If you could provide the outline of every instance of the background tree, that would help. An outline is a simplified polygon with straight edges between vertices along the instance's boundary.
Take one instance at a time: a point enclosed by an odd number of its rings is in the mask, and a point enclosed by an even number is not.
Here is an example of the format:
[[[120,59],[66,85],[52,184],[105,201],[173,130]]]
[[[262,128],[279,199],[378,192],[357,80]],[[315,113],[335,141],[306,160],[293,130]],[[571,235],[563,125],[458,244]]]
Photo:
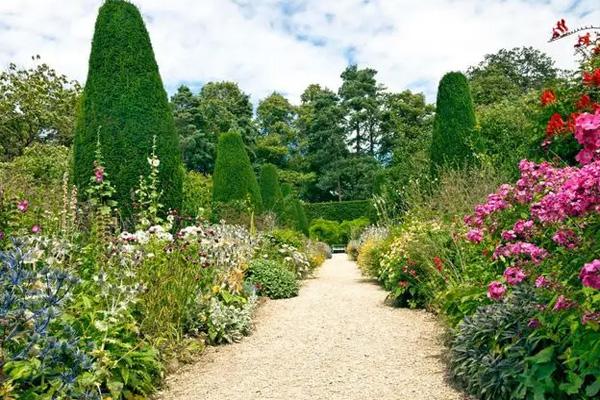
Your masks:
[[[81,109],[78,116],[74,144],[74,179],[81,193],[85,193],[93,167],[96,144],[99,135],[106,169],[117,191],[116,198],[124,218],[130,217],[132,211],[131,202],[132,191],[137,187],[140,175],[146,175],[149,171],[148,157],[152,150],[153,138],[156,137],[156,152],[160,159],[159,176],[162,192],[162,203],[168,208],[179,208],[181,204],[183,173],[178,140],[171,111],[155,59],[150,40],[140,13],[133,4],[120,0],[107,0],[101,7],[96,21],[86,85],[83,93]]]
[[[199,106],[200,101],[187,86],[181,85],[171,99],[171,106],[173,111],[176,129],[179,135],[183,161],[188,169],[198,171],[204,173],[212,173],[214,166],[215,142],[206,130],[201,129],[202,123],[202,117]]]
[[[326,171],[330,170],[333,164],[347,157],[349,152],[346,146],[343,124],[343,111],[339,105],[337,96],[331,90],[322,88],[318,85],[310,85],[301,96],[302,103],[299,108],[299,125],[304,144],[304,152],[309,170],[315,173],[318,178],[322,177]],[[317,181],[308,185],[305,189],[305,196],[312,201],[324,201],[336,198],[329,189],[328,185],[321,184]]]
[[[241,136],[238,132],[231,131],[220,135],[217,150],[217,154],[213,179],[213,201],[217,203],[230,203],[236,201],[250,201],[255,210],[262,210],[262,200],[259,187]]]
[[[351,200],[368,199],[374,194],[375,190],[376,178],[381,168],[380,164],[372,157],[368,156],[353,155],[347,158],[341,159],[334,163],[332,163],[328,169],[323,171],[319,177],[317,185],[322,191],[327,192],[334,196],[338,201]]]
[[[384,89],[377,85],[375,77],[377,71],[371,68],[359,69],[355,64],[347,67],[341,76],[343,82],[338,92],[341,102],[341,106],[345,114],[345,127],[349,145],[353,147],[355,154],[359,155],[365,153],[374,157],[379,137],[378,126],[380,102],[380,92]]]
[[[468,82],[465,76],[459,72],[449,72],[441,79],[438,89],[430,156],[431,162],[431,171],[435,174],[441,166],[460,167],[471,161],[473,157],[473,145],[476,122],[473,103]]]
[[[496,53],[486,55],[478,65],[470,67],[467,72],[472,88],[473,99],[476,104],[490,104],[505,98],[523,94],[533,89],[538,90],[558,78],[558,71],[554,65],[554,61],[547,55],[539,50],[529,47],[522,47],[509,50],[501,49]]]
[[[35,68],[25,69],[18,68],[15,64],[10,64],[7,70],[0,73],[0,159],[7,160],[22,154],[25,148],[35,142],[57,143],[67,146],[71,144],[75,119],[76,106],[81,92],[80,85],[55,71],[46,64],[39,64]],[[39,56],[35,56],[33,60],[39,60]]]
[[[265,162],[272,163],[281,168],[285,168],[288,164],[292,155],[297,155],[298,143],[298,137],[295,122],[297,115],[295,107],[291,105],[287,99],[279,93],[274,92],[259,102],[256,114],[256,122],[259,132],[256,145],[256,150],[257,162],[263,163]]]

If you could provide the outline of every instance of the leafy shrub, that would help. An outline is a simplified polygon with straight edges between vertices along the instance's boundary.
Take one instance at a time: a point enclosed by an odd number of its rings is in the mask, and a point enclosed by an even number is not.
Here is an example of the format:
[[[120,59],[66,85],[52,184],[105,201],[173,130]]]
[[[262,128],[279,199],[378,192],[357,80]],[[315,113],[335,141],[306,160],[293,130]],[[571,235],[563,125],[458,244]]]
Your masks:
[[[206,176],[200,173],[193,171],[188,171],[184,177],[183,188],[183,199],[181,213],[184,217],[195,219],[196,218],[207,220],[211,214],[212,190],[212,180],[210,176]]]
[[[376,212],[369,200],[356,200],[352,201],[333,202],[315,203],[309,203],[305,204],[305,208],[307,217],[310,222],[316,219],[324,219],[336,221],[352,220],[367,217],[369,220],[374,221],[376,217]]]
[[[276,243],[281,244],[286,244],[301,249],[305,247],[306,243],[306,238],[299,232],[294,230],[288,229],[275,229],[268,233],[273,238]]]
[[[248,201],[254,210],[259,211],[262,209],[262,201],[259,187],[241,136],[238,132],[228,132],[220,135],[217,150],[217,154],[215,168],[213,176],[213,201],[219,203],[230,203],[234,201]]]
[[[537,299],[533,288],[522,285],[502,302],[484,306],[477,309],[472,316],[467,316],[459,325],[451,347],[451,370],[455,379],[463,385],[467,392],[482,399],[515,399],[514,395],[519,385],[519,377],[525,369],[525,359],[532,354],[533,347],[527,340],[527,336],[531,331],[531,319],[536,313]]]
[[[347,245],[346,248],[346,252],[350,258],[352,260],[356,261],[359,255],[360,243],[358,240],[350,240]]]
[[[309,226],[308,221],[303,204],[297,199],[292,200],[292,212],[294,224],[293,225],[295,229],[304,234],[308,236],[309,234]]]
[[[437,97],[430,157],[432,173],[437,174],[439,168],[443,166],[454,167],[463,167],[473,159],[473,145],[476,123],[473,103],[467,78],[461,72],[451,72],[444,75],[439,84]]]
[[[358,239],[362,232],[370,223],[369,219],[365,217],[362,217],[357,219],[351,220],[345,220],[340,224],[341,236],[340,238],[341,242],[346,243],[351,240],[355,240]]]
[[[325,260],[332,257],[332,251],[330,246],[325,243],[321,242],[316,242],[311,240],[307,243],[305,251],[310,264],[311,271],[313,271],[324,263]]]
[[[321,219],[316,219],[311,222],[310,229],[310,238],[315,240],[322,241],[330,245],[339,244],[341,240],[341,231],[339,222],[329,220]]]
[[[251,262],[248,271],[248,280],[256,287],[259,294],[274,299],[278,299],[294,297],[298,295],[299,286],[294,273],[290,271],[281,264],[273,261],[256,259]]]
[[[250,333],[252,328],[252,315],[256,307],[257,301],[256,296],[252,296],[242,304],[227,304],[226,302],[214,297],[210,299],[205,311],[205,320],[203,324],[208,335],[209,342],[215,344],[237,342]]]
[[[132,214],[131,194],[138,184],[140,175],[147,175],[149,168],[147,161],[155,138],[157,155],[160,160],[159,179],[161,183],[162,199],[166,209],[181,209],[183,170],[175,125],[147,31],[140,13],[132,3],[120,0],[108,0],[101,7],[97,18],[89,64],[88,78],[86,82],[76,125],[73,151],[74,159],[74,181],[78,187],[80,194],[84,194],[89,185],[89,178],[94,168],[96,142],[99,138],[104,155],[106,171],[110,175],[116,190],[116,198],[123,218],[127,220]]]

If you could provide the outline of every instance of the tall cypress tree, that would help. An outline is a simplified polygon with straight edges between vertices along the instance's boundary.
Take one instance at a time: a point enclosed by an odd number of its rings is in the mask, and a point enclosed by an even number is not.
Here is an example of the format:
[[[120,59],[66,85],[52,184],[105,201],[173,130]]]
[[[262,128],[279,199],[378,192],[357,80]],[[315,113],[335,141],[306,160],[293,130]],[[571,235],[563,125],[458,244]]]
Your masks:
[[[279,182],[277,168],[272,164],[264,164],[261,169],[260,179],[259,179],[263,209],[266,211],[273,211],[277,216],[281,216],[283,213],[283,196]]]
[[[463,166],[473,160],[472,144],[474,144],[474,136],[476,122],[474,108],[468,81],[461,72],[450,72],[445,75],[439,83],[431,149],[431,171],[435,175],[442,166],[457,167]]]
[[[161,202],[168,208],[180,208],[182,196],[183,168],[173,118],[154,55],[149,36],[140,13],[134,5],[124,0],[107,0],[100,8],[95,27],[87,79],[75,131],[74,148],[74,179],[82,194],[92,172],[96,142],[99,135],[106,169],[117,191],[116,198],[124,218],[130,217],[132,212],[132,193],[138,185],[140,175],[146,175],[150,171],[148,160],[152,148],[153,138],[156,137],[157,155],[160,159],[159,176],[162,193]]]
[[[231,132],[221,134],[218,141],[215,168],[213,178],[213,201],[219,203],[228,203],[238,200],[245,200],[249,198],[255,210],[262,210],[262,200],[260,191],[256,177],[253,170],[241,136],[238,132],[230,131]]]

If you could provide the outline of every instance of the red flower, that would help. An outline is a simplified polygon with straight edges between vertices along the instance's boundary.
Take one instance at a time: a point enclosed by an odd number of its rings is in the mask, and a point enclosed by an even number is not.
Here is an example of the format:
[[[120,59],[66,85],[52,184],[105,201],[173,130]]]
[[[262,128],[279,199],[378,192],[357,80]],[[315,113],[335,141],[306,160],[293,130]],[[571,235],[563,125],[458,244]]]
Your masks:
[[[566,23],[564,19],[560,19],[557,23],[553,30],[552,38],[554,39],[558,38],[562,34],[568,32],[568,27],[567,29]]]
[[[591,106],[591,99],[589,95],[585,94],[580,97],[576,104],[576,108],[579,110],[584,110]]]
[[[588,72],[583,72],[583,81],[584,85],[593,86],[600,86],[600,68],[596,68],[592,73]]]
[[[579,48],[577,47],[585,46],[589,46],[591,43],[590,36],[590,32],[587,32],[586,34],[582,36],[580,34],[578,37],[578,41],[576,45],[574,47]]]
[[[575,113],[575,112],[570,114],[568,122],[568,130],[573,133],[575,133],[576,125],[576,120],[580,113]]]
[[[410,284],[406,281],[399,281],[398,286],[401,287],[405,288]]]
[[[443,261],[440,257],[436,256],[433,259],[434,264],[436,268],[439,272],[442,272],[443,266]]]
[[[566,125],[560,114],[556,113],[554,113],[549,120],[547,125],[546,132],[547,136],[551,136],[559,133],[565,130],[566,126]]]
[[[542,106],[546,106],[555,102],[556,101],[556,97],[553,91],[551,90],[544,90],[541,95],[540,99]]]

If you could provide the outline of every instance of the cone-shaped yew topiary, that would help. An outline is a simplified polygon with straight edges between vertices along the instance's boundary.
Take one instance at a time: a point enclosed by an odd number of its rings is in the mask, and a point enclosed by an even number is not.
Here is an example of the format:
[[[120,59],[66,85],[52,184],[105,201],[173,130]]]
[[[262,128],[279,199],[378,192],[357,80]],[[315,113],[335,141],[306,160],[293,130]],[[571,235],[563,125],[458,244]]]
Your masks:
[[[297,199],[295,199],[293,204],[295,212],[296,221],[295,225],[295,229],[303,233],[308,236],[309,232],[309,225],[305,210],[303,205],[301,201]]]
[[[475,125],[476,123],[473,103],[467,78],[461,72],[449,72],[439,82],[431,148],[431,171],[435,175],[442,166],[455,167],[461,167],[469,163],[473,160],[472,146],[474,142]]]
[[[259,179],[263,209],[265,211],[270,211],[275,213],[278,217],[282,217],[284,202],[283,197],[279,181],[277,169],[274,164],[264,164],[261,169],[260,179]]]
[[[99,135],[106,168],[116,189],[116,198],[123,217],[128,220],[132,213],[132,193],[137,187],[140,175],[147,175],[150,169],[148,158],[152,152],[153,137],[156,137],[156,152],[160,161],[159,170],[160,188],[162,192],[161,202],[167,208],[181,208],[183,173],[178,139],[167,97],[158,69],[149,37],[140,13],[133,4],[122,0],[106,0],[100,9],[96,22],[89,64],[88,76],[82,98],[75,131],[74,146],[74,181],[83,194],[93,170],[94,152]]]
[[[240,201],[249,200],[255,211],[262,211],[262,202],[260,190],[241,136],[238,132],[228,132],[220,135],[217,147],[217,153],[215,167],[213,177],[213,201],[217,203],[229,203],[235,201]]]

